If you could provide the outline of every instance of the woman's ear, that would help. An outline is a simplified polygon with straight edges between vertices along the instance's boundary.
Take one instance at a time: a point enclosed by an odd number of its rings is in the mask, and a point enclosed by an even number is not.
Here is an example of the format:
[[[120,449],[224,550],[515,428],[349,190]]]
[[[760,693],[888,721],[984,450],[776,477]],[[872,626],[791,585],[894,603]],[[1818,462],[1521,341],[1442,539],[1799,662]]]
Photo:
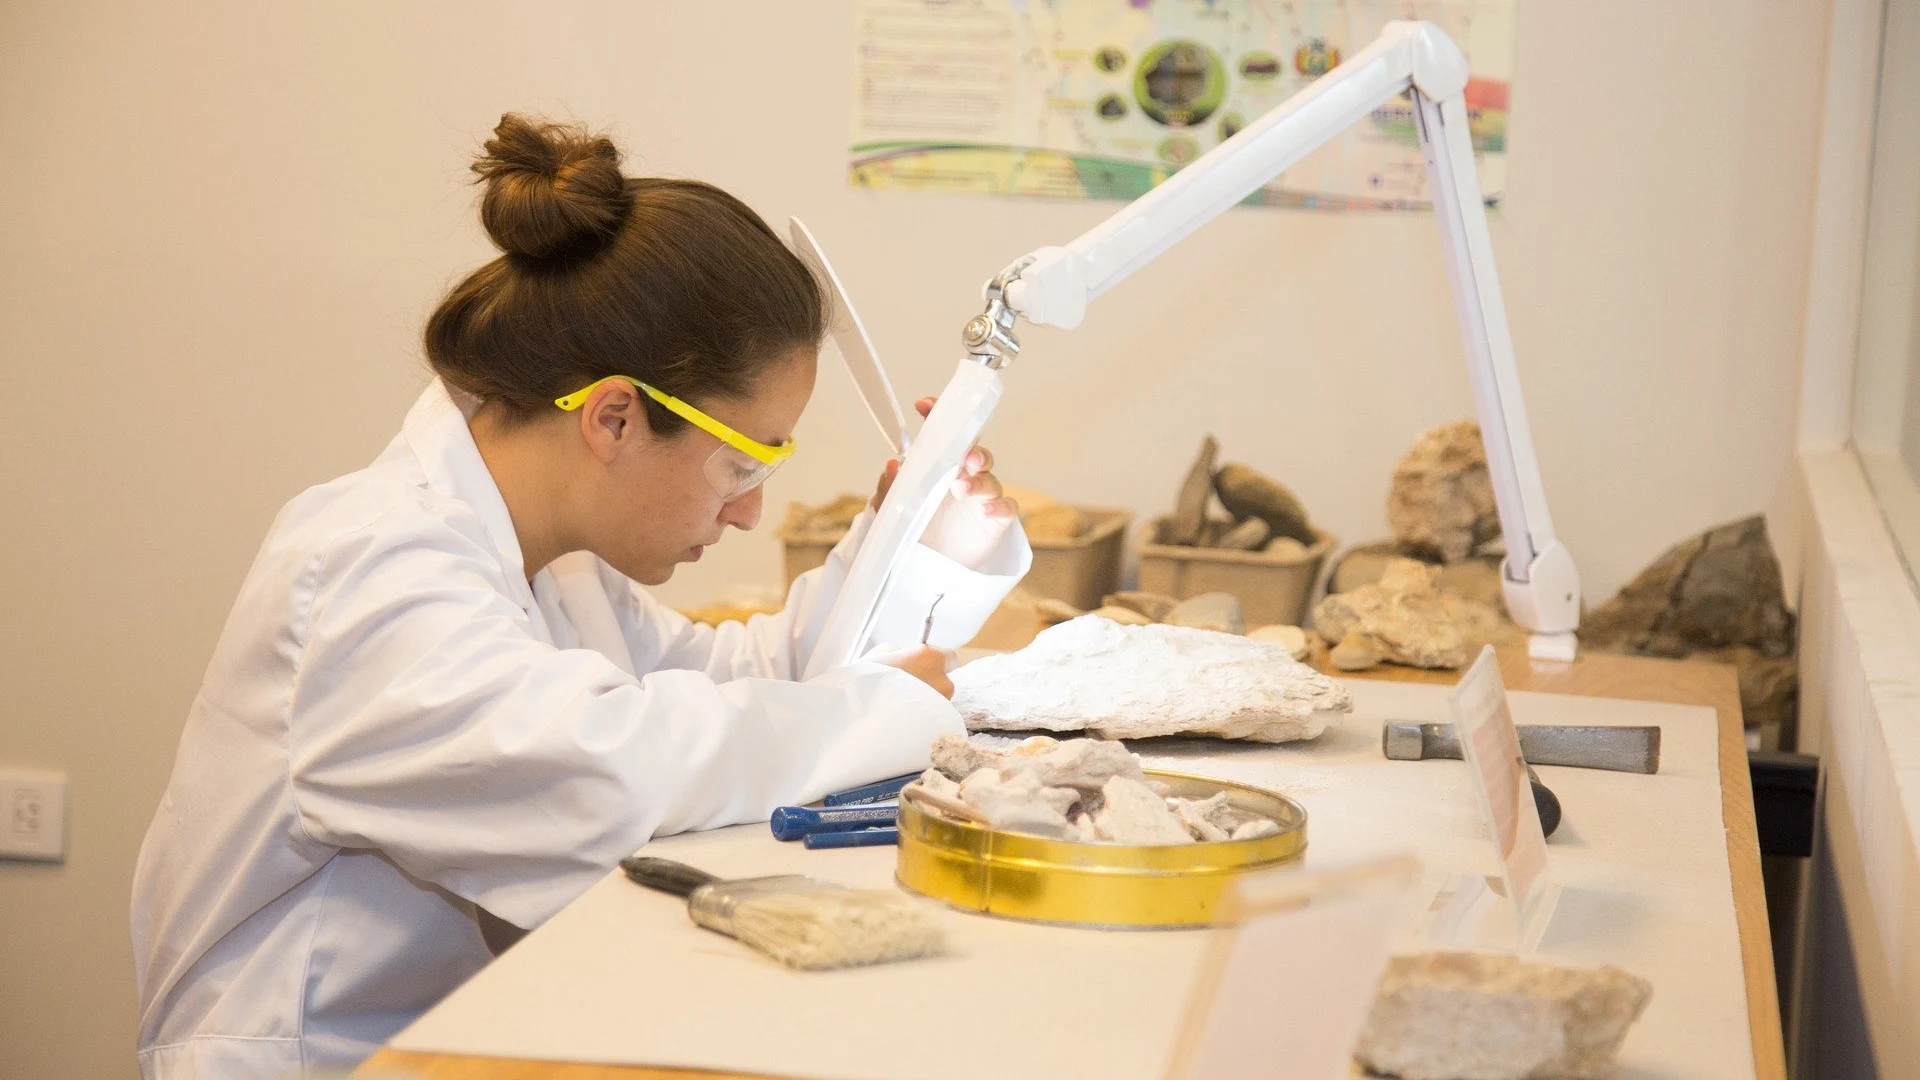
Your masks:
[[[611,463],[620,453],[645,437],[646,423],[638,389],[623,380],[611,379],[594,390],[580,411],[582,434],[591,452],[604,464]]]

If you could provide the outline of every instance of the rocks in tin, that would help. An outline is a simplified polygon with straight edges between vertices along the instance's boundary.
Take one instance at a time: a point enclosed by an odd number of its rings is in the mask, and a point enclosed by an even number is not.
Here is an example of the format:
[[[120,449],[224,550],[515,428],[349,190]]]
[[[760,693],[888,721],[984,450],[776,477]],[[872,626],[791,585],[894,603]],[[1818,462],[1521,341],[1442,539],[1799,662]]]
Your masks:
[[[950,732],[944,732],[937,736],[930,748],[930,758],[933,768],[956,782],[963,781],[981,768],[997,767],[1005,755],[973,745],[963,736]]]
[[[1229,463],[1213,475],[1213,486],[1223,506],[1239,521],[1257,517],[1270,526],[1270,535],[1289,537],[1310,545],[1315,539],[1304,505],[1290,489],[1255,469],[1241,464]]]
[[[1292,659],[1285,648],[1236,636],[1167,625],[1124,627],[1103,619],[1080,618],[1043,630],[1029,646],[1016,652],[981,658],[954,671],[954,704],[972,730],[1044,731],[1086,731],[1111,739],[1187,734],[1280,743],[1315,737],[1353,708],[1350,694],[1335,681]]]
[[[1566,1078],[1586,1080],[1604,1077],[1631,1025],[1644,1011],[1653,990],[1647,981],[1618,968],[1578,969],[1521,960],[1509,954],[1436,952],[1393,958],[1387,968],[1354,1056],[1368,1070],[1408,1080]]]
[[[1240,601],[1230,594],[1219,592],[1198,594],[1180,602],[1159,619],[1166,624],[1233,634],[1244,633],[1244,612]]]
[[[1118,742],[1087,738],[1063,741],[1041,753],[1030,756],[1015,754],[1002,759],[999,767],[1003,778],[1020,773],[1031,773],[1042,786],[1073,788],[1088,792],[1101,790],[1109,778],[1121,776],[1143,783],[1146,779],[1136,756]]]
[[[1194,838],[1162,797],[1140,781],[1117,775],[1110,778],[1102,788],[1103,805],[1093,816],[1094,825],[1101,838],[1127,844],[1146,845],[1182,844],[1194,842]]]
[[[1386,516],[1396,539],[1410,551],[1449,563],[1464,559],[1479,546],[1500,536],[1500,526],[1479,427],[1475,421],[1464,420],[1436,427],[1422,434],[1395,468],[1390,487]]]

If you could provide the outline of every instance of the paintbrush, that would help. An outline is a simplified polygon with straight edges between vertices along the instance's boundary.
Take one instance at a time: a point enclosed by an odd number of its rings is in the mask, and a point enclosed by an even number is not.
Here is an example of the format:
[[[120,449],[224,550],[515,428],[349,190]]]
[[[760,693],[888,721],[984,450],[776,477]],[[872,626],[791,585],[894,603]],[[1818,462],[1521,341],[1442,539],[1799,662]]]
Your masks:
[[[736,939],[792,968],[818,970],[873,964],[938,954],[944,947],[944,931],[931,908],[890,891],[852,889],[795,874],[727,881],[682,863],[654,857],[633,856],[620,862],[629,879],[646,887],[687,898],[689,915],[696,924]]]

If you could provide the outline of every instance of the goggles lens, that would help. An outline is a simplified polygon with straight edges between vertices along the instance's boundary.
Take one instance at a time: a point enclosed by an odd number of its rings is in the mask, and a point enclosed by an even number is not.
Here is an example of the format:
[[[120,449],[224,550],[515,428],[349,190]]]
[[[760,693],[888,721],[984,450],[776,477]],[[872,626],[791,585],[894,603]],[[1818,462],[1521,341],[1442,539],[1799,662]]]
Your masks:
[[[705,476],[723,501],[732,501],[745,495],[763,483],[784,462],[785,458],[763,463],[735,447],[722,443],[708,458],[704,467]]]

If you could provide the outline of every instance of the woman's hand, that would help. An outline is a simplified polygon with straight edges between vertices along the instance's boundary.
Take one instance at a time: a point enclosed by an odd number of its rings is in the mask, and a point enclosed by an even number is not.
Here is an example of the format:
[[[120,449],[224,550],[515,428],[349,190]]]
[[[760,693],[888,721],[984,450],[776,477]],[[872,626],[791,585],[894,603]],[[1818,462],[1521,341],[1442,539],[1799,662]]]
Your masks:
[[[916,645],[898,649],[875,653],[869,656],[869,660],[907,672],[950,700],[955,689],[947,674],[953,656],[947,651],[927,645]]]
[[[976,446],[969,451],[947,497],[935,514],[921,542],[973,570],[990,554],[1019,516],[1016,502],[1004,494],[1000,483],[992,472],[993,458],[987,448]],[[899,459],[889,461],[879,481],[871,505],[878,509],[898,474]],[[929,396],[914,403],[923,419],[930,413],[936,399]]]

